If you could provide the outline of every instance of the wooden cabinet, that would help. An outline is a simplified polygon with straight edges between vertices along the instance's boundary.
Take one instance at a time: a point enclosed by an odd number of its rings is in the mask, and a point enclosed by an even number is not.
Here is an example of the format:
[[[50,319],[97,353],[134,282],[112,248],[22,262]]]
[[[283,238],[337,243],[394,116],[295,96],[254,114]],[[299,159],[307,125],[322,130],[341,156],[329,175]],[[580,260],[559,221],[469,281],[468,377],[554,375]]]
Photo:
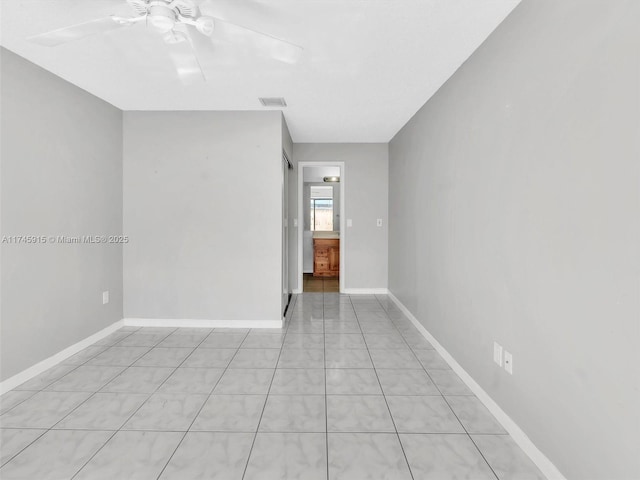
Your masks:
[[[333,277],[339,276],[340,256],[340,239],[335,239],[316,238],[313,240],[314,248],[314,276]]]

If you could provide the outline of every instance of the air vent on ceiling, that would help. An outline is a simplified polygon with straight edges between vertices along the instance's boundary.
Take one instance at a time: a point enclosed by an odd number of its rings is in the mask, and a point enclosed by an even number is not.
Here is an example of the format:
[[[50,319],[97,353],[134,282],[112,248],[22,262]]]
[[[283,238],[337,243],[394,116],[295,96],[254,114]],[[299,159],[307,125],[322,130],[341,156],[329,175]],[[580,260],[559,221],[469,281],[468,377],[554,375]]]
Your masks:
[[[281,97],[268,97],[266,98],[259,98],[260,103],[264,106],[267,107],[286,107],[287,105],[285,99]]]

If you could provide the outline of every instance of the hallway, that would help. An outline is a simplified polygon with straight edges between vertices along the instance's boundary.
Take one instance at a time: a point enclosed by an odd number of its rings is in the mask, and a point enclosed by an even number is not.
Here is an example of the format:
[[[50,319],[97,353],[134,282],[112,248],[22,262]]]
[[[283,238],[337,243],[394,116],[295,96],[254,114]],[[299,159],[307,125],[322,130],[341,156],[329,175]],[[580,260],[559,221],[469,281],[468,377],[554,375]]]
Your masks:
[[[2,479],[112,479],[117,478],[204,479],[384,479],[469,478],[475,479],[543,478],[542,474],[403,314],[386,296],[350,296],[335,294],[305,294],[297,296],[283,333],[265,329],[201,329],[123,328],[2,397]]]

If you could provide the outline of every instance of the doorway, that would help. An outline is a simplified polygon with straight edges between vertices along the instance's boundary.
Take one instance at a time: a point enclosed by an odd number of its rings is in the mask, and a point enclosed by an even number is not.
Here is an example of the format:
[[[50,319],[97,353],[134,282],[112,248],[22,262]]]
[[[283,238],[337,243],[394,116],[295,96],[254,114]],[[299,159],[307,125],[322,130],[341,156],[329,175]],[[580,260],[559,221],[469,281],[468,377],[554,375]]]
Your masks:
[[[305,292],[341,292],[344,288],[345,240],[345,206],[344,197],[345,183],[343,162],[303,162],[299,163],[298,188],[299,203],[298,214],[298,223],[301,227],[298,231],[299,252],[298,265],[300,291]]]

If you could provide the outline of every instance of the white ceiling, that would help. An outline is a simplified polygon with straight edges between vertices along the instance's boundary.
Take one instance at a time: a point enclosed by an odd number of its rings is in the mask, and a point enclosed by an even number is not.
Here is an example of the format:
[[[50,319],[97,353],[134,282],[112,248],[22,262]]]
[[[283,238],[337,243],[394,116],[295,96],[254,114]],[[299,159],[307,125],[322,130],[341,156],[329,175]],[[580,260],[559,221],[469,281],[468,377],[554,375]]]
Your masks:
[[[285,97],[289,106],[283,110],[294,142],[387,142],[460,66],[521,0],[213,0],[219,17],[290,41],[304,47],[302,59],[295,65],[284,64],[228,45],[221,45],[200,59],[208,79],[206,83],[183,86],[177,77],[168,53],[158,34],[140,25],[112,31],[56,47],[45,47],[30,43],[25,37],[111,14],[128,15],[130,10],[123,0],[1,0],[1,45],[124,110],[261,110],[257,97]]]

